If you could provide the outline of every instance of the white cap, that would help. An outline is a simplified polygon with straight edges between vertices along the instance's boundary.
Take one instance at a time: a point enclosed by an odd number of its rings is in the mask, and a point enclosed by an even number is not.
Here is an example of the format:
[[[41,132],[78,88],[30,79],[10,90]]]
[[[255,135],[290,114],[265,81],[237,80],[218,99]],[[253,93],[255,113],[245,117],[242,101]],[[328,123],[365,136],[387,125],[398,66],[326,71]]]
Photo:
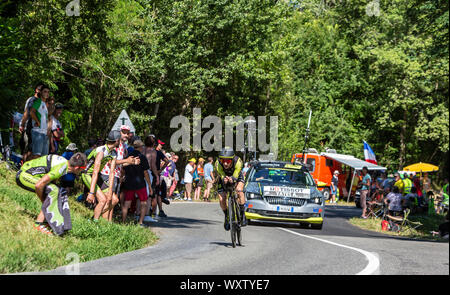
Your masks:
[[[127,125],[121,125],[120,130],[126,130],[130,131],[130,127]]]
[[[336,170],[335,169],[334,174],[339,174],[339,172],[340,171]]]
[[[66,148],[66,150],[71,151],[76,151],[77,149],[77,147],[75,143],[70,143]]]

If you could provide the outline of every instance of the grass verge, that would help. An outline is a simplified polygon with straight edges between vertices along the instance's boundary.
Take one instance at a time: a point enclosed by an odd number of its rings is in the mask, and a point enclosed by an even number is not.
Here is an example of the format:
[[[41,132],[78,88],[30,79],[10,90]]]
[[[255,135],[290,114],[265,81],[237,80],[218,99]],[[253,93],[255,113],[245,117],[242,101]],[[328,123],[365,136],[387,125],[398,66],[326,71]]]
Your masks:
[[[352,201],[347,202],[346,200],[340,199],[335,203],[331,204],[330,201],[330,200],[325,201],[325,205],[336,206],[351,206],[355,207],[355,203],[356,202]]]
[[[109,223],[103,220],[96,224],[88,220],[92,215],[92,211],[76,201],[74,196],[71,196],[69,201],[72,220],[72,230],[62,237],[44,235],[33,228],[34,221],[40,211],[41,203],[36,195],[21,188],[15,182],[15,172],[7,169],[4,163],[0,163],[0,273],[7,273],[41,271],[52,269],[71,263],[71,259],[66,260],[68,253],[76,253],[80,259],[80,263],[139,249],[153,244],[157,241],[157,237],[151,230],[128,224]]]
[[[431,233],[431,231],[437,231],[440,224],[442,224],[445,220],[445,215],[432,215],[418,214],[416,215],[411,215],[407,218],[412,221],[420,221],[423,225],[416,229],[405,227],[399,232],[386,231],[382,231],[381,226],[381,219],[371,218],[366,219],[362,219],[358,217],[349,219],[349,222],[354,225],[360,228],[385,234],[393,236],[397,236],[406,237],[414,239],[423,239],[439,241],[447,241],[449,240],[444,240],[438,237],[434,237]]]

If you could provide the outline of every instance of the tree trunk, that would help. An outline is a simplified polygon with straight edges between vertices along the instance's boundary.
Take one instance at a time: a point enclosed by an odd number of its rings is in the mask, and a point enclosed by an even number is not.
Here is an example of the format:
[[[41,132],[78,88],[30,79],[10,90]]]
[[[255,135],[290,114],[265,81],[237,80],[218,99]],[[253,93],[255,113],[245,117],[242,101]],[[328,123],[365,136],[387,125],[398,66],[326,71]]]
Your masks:
[[[160,103],[158,103],[160,102],[156,103],[153,116],[154,116],[154,119],[151,120],[149,126],[149,133],[155,133],[151,130],[153,130],[153,124],[157,117],[159,111]]]
[[[92,103],[91,110],[91,111],[88,118],[87,134],[87,138],[90,138],[91,132],[92,121],[93,117],[94,110],[95,106],[94,108],[94,103]]]
[[[184,114],[188,109],[190,106],[190,99],[191,98],[187,97],[186,96],[185,101],[183,105],[181,110],[181,114],[179,115],[184,115]]]
[[[406,145],[405,141],[407,124],[407,111],[408,110],[404,109],[403,120],[401,127],[400,138],[400,147],[399,166],[399,170],[402,170],[404,166],[406,158]]]

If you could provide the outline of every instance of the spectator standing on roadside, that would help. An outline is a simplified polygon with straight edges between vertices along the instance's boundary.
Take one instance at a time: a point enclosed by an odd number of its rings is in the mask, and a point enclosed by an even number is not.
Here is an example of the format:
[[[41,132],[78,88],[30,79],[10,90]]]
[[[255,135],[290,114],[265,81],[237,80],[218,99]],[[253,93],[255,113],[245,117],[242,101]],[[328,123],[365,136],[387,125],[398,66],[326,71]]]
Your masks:
[[[46,102],[46,106],[48,111],[47,130],[47,136],[49,141],[48,144],[49,151],[47,152],[50,154],[56,154],[52,152],[52,144],[53,138],[52,129],[52,125],[53,117],[55,109],[55,101],[54,97],[49,97]]]
[[[413,176],[413,182],[415,189],[416,187],[416,192],[418,196],[418,201],[420,202],[423,198],[423,194],[422,187],[420,179],[417,174]]]
[[[70,190],[74,187],[75,178],[76,178],[75,174],[71,173],[68,173],[61,177],[61,187],[65,188],[68,194],[70,194]],[[70,143],[66,148],[66,150],[62,155],[65,159],[70,160],[73,155],[78,151],[77,147],[75,143]]]
[[[213,161],[214,163],[214,158],[212,157],[208,157],[208,161],[206,165],[205,163],[204,170],[204,174],[206,186],[203,197],[203,200],[209,202],[209,198],[211,189],[212,188],[215,181],[213,172],[214,170]]]
[[[92,138],[88,140],[88,142],[89,148],[83,153],[87,156],[89,156],[89,155],[92,151],[94,149],[97,147],[97,140]],[[100,144],[99,146],[101,146]]]
[[[106,140],[106,145],[98,147],[91,152],[87,158],[88,161],[86,171],[82,174],[81,178],[83,182],[88,189],[88,193],[86,199],[87,202],[92,204],[96,201],[92,221],[97,222],[102,215],[104,219],[108,219],[108,214],[103,215],[109,211],[109,205],[111,201],[115,185],[115,179],[113,173],[105,182],[100,172],[101,172],[105,165],[110,162],[111,168],[115,169],[116,163],[116,147],[118,147],[120,143],[121,133],[116,130],[110,131]]]
[[[171,159],[172,159],[170,163],[169,176],[171,179],[171,185],[169,189],[168,187],[168,196],[169,198],[172,197],[173,193],[176,188],[178,181],[176,178],[177,169],[176,168],[176,163],[178,160],[178,156],[174,153],[172,151],[171,155]]]
[[[410,178],[408,173],[404,173],[404,179],[403,177],[404,186],[404,190],[403,194],[405,195],[410,193],[412,188],[413,184]]]
[[[50,143],[50,152],[55,154],[58,152],[60,144],[65,135],[63,130],[62,125],[59,120],[60,116],[61,117],[64,106],[60,103],[56,103],[55,105],[55,109],[51,118],[51,131],[52,139]]]
[[[335,170],[331,181],[331,199],[330,203],[336,203],[336,197],[338,186],[338,179],[339,171],[337,170]]]
[[[174,176],[174,184],[172,184],[171,191],[171,196],[173,196],[173,194],[176,190],[178,185],[179,182],[180,184],[180,181],[178,169],[175,169]]]
[[[139,164],[139,157],[128,157],[127,152],[127,147],[126,143],[130,129],[127,125],[122,125],[120,129],[120,134],[119,145],[115,148],[116,160],[114,169],[111,169],[111,163],[108,162],[101,171],[100,176],[102,180],[106,183],[108,183],[110,174],[113,173],[114,177],[114,186],[112,189],[112,199],[108,201],[105,207],[110,209],[102,215],[104,218],[111,222],[114,208],[119,202],[120,190],[120,185],[123,180],[123,169],[122,165],[126,163],[128,164],[137,165]]]
[[[196,169],[198,177],[198,182],[196,183],[194,199],[196,200],[200,200],[201,191],[204,183],[204,167],[203,169],[204,163],[204,159],[200,157],[198,161],[198,164]]]
[[[192,201],[191,195],[193,182],[193,175],[196,167],[195,162],[196,164],[196,160],[195,158],[191,158],[185,168],[184,178],[185,190],[185,195],[184,200]]]
[[[35,99],[30,110],[30,117],[32,118],[33,122],[31,134],[32,136],[32,158],[38,158],[45,155],[49,153],[48,121],[48,110],[46,104],[47,99],[49,98],[50,90],[48,86],[42,86],[40,98]]]
[[[133,152],[134,148],[134,141],[139,139],[138,137],[134,136],[134,135],[131,131],[128,136],[127,146],[128,144],[127,150],[128,154],[131,154]]]
[[[425,171],[424,176],[422,182],[423,191],[423,195],[427,195],[428,192],[431,191],[431,180],[428,176],[428,173],[426,172]]]
[[[360,191],[360,202],[362,209],[362,214],[361,218],[365,219],[367,218],[366,214],[367,206],[366,202],[369,190],[371,183],[371,177],[366,166],[364,166],[362,170],[362,177],[363,175],[362,181],[362,185]]]
[[[135,138],[129,127],[126,125],[121,126],[127,126],[124,128],[128,128],[128,132],[129,131],[125,140],[126,148],[126,152],[124,154],[129,155],[134,151],[134,147],[132,146],[135,139]],[[122,188],[120,186],[119,197],[119,201],[121,206],[123,206],[125,201],[125,194]],[[121,178],[121,182],[122,184],[124,180],[126,175],[125,174],[123,169],[122,168]],[[135,209],[134,205],[137,203],[133,202],[132,205],[132,209]]]
[[[169,206],[170,202],[167,198],[167,189],[166,182],[164,181],[160,181],[160,185],[161,186],[157,187],[156,194],[157,202],[159,210],[158,215],[158,217],[168,217],[165,213],[162,208],[162,203],[164,203]],[[166,168],[169,163],[169,161],[164,153],[162,148],[165,143],[158,139],[157,141],[156,152],[156,163],[159,175]],[[155,213],[154,211],[153,214]]]
[[[161,173],[161,177],[165,183],[166,187],[166,191],[168,192],[172,184],[172,179],[170,174],[172,166],[173,160],[172,162],[171,154],[167,153],[165,155],[168,160],[169,160],[169,164],[166,167]]]
[[[126,176],[123,186],[125,197],[124,205],[122,208],[122,221],[125,222],[127,217],[128,211],[136,195],[139,199],[140,203],[140,211],[138,224],[141,226],[145,226],[143,222],[147,211],[148,197],[146,186],[146,182],[150,184],[150,179],[148,171],[150,167],[146,158],[143,154],[144,148],[144,143],[140,140],[136,140],[133,144],[134,149],[129,156],[133,157],[137,157],[141,160],[139,165],[132,165],[124,167],[124,171]],[[149,191],[152,195],[152,190],[150,186]]]
[[[52,96],[47,99],[46,104],[48,112],[48,118],[49,130],[51,127],[51,120],[55,110],[55,98]]]
[[[159,176],[156,164],[157,152],[155,148],[156,146],[156,137],[152,134],[145,138],[145,146],[143,154],[144,154],[149,164],[150,170],[149,168],[150,183],[146,182],[147,191],[150,197],[147,203],[148,203],[147,207],[148,207],[146,216],[144,218],[144,222],[152,222],[157,221],[151,217],[156,213],[157,203],[156,188],[160,183],[160,176]],[[150,192],[154,192],[151,195]]]
[[[40,98],[42,87],[45,85],[42,83],[38,83],[35,88],[35,92],[33,96],[27,99],[25,104],[24,113],[21,121],[19,127],[19,132],[21,133],[20,144],[22,154],[23,158],[23,162],[25,162],[30,159],[31,159],[32,155],[32,123],[30,112],[31,107],[33,106],[34,100]]]
[[[394,174],[395,180],[394,186],[399,188],[399,194],[400,192],[403,196],[404,191],[404,187],[405,187],[404,183],[398,172],[397,172]]]

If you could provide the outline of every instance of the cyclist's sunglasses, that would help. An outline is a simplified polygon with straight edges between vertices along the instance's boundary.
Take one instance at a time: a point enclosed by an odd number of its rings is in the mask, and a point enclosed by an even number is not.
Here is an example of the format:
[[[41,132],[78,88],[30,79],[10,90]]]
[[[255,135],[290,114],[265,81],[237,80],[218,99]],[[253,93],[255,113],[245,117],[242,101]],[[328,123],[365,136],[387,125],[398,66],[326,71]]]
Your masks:
[[[77,166],[76,168],[83,170],[84,170],[88,167],[86,166]]]
[[[221,161],[223,164],[227,163],[225,164],[230,164],[232,161],[232,159],[221,159]]]

